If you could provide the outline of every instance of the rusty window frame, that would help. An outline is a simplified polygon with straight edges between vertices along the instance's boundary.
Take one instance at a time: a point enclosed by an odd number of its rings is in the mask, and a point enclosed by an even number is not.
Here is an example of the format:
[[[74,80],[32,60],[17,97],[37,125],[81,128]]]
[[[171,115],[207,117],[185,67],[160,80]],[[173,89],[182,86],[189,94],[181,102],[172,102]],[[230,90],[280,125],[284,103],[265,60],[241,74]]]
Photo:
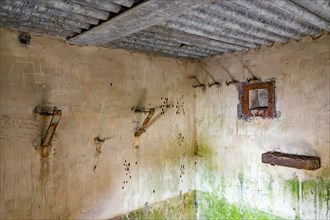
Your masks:
[[[239,87],[239,97],[240,103],[238,107],[238,117],[243,119],[247,119],[253,117],[273,118],[276,117],[275,100],[275,81],[268,81],[264,82],[253,82],[255,83],[242,82]],[[252,90],[256,90],[259,89],[267,89],[268,91],[268,106],[266,109],[258,110],[251,110],[249,107],[249,91]]]

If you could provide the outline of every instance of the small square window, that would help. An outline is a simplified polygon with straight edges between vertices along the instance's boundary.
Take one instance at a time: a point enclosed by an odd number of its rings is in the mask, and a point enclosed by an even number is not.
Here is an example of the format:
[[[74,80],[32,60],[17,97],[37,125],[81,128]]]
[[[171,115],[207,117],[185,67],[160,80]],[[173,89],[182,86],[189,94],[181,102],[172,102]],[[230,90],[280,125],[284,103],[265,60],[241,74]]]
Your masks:
[[[268,89],[254,89],[249,90],[249,109],[252,110],[258,110],[267,109],[268,107]]]
[[[253,117],[258,117],[256,116],[267,118],[272,118],[276,117],[275,102],[275,81],[268,81],[266,82],[257,82],[253,83],[243,82],[239,85],[239,98],[240,102],[238,106],[238,117],[243,119],[247,119]]]

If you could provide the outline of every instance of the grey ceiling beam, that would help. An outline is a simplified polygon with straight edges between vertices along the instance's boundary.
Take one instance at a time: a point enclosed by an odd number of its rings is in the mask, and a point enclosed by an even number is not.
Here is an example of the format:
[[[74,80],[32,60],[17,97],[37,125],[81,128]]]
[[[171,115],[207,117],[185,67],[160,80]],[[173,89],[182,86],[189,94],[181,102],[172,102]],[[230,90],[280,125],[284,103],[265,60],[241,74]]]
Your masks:
[[[103,23],[81,34],[74,37],[70,40],[72,43],[79,44],[85,44],[97,46],[102,46],[107,43],[123,37],[145,29],[158,24],[165,23],[169,18],[174,17],[191,9],[199,6],[203,4],[211,2],[211,0],[183,0],[179,1],[171,0],[149,0],[115,17],[110,20]]]

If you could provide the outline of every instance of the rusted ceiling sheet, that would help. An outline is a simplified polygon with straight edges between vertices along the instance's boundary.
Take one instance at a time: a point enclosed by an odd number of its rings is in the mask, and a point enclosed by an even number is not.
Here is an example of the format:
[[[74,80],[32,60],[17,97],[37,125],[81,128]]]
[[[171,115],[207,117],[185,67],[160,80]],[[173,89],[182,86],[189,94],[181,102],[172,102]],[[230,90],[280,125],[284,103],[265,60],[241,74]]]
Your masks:
[[[286,43],[289,39],[300,40],[304,35],[317,36],[323,31],[330,32],[330,0],[286,0],[282,1],[266,0],[120,0],[11,0],[3,0],[0,8],[1,26],[14,29],[33,31],[45,34],[69,39],[71,43],[79,44],[120,48],[146,53],[179,58],[198,59],[231,52],[244,51],[253,48],[257,48],[261,45],[271,45],[275,42]]]

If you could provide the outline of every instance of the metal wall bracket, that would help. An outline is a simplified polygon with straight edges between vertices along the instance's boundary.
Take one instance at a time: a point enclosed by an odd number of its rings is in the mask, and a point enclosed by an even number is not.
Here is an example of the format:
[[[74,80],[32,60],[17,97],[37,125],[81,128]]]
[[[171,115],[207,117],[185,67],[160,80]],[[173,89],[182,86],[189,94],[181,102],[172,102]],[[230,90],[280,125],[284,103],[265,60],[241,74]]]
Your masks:
[[[52,118],[49,125],[46,133],[44,137],[42,138],[41,143],[42,157],[48,157],[49,151],[49,147],[51,143],[52,139],[54,135],[59,122],[62,114],[62,112],[61,110],[57,110],[55,107],[51,106],[38,106],[35,108],[35,112],[41,115],[46,116],[52,116]]]
[[[135,133],[135,137],[138,137],[146,131],[147,130],[145,130],[147,126],[155,112],[155,108],[152,108],[148,110],[142,110],[144,111],[138,110],[134,111],[137,112],[144,113],[148,112],[149,113],[148,115],[140,127]]]

